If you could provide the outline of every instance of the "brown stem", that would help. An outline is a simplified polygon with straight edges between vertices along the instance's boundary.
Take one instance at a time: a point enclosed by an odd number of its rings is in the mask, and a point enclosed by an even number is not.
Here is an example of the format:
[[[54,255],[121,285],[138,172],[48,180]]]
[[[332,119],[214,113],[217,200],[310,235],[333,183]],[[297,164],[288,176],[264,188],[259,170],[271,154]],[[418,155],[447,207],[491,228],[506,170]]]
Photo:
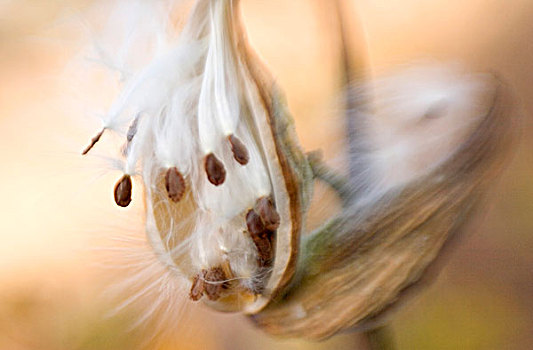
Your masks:
[[[353,81],[364,81],[369,72],[369,67],[368,50],[363,29],[360,27],[354,27],[355,21],[350,22],[349,18],[351,11],[350,6],[344,5],[345,1],[341,0],[335,0],[334,4],[339,25],[339,33],[341,49],[342,84],[345,92],[344,100],[345,106],[346,138],[348,146],[349,156],[348,160],[349,168],[349,174],[352,179],[358,177],[362,168],[358,156],[364,153],[363,145],[360,141],[362,138],[361,131],[361,127],[358,122],[362,119],[361,115],[364,109],[364,94],[357,93],[351,85]],[[352,37],[357,34],[358,41],[357,48],[353,48],[353,42]]]

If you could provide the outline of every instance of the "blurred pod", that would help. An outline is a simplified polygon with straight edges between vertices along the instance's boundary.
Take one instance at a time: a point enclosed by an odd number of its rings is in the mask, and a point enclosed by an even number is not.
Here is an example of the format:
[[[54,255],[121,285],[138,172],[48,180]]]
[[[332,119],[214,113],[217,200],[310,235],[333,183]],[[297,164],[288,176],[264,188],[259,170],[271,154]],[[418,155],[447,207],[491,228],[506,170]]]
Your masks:
[[[375,124],[381,107],[398,117],[407,111],[409,119],[387,120],[375,130],[362,131],[360,142],[368,146],[366,152],[350,156],[363,168],[355,178],[346,178],[342,185],[335,188],[343,199],[343,212],[304,239],[296,277],[292,284],[277,301],[252,318],[256,325],[272,334],[321,340],[344,330],[355,329],[363,330],[383,325],[391,311],[413,294],[435,271],[431,268],[445,246],[465,225],[500,169],[511,139],[512,102],[506,86],[490,76],[459,75],[457,71],[431,67],[416,67],[400,78],[393,77],[372,87],[374,102],[358,122],[359,126]],[[313,164],[314,173],[327,182],[331,178],[325,165],[315,158]],[[440,79],[445,86],[432,90],[432,84]],[[415,90],[408,86],[413,83],[431,91]],[[447,107],[437,115],[433,114],[443,102]],[[380,139],[385,135],[393,141],[380,144]],[[454,76],[454,85],[448,85],[450,74]],[[384,96],[378,93],[391,88]],[[399,124],[391,128],[393,121]]]

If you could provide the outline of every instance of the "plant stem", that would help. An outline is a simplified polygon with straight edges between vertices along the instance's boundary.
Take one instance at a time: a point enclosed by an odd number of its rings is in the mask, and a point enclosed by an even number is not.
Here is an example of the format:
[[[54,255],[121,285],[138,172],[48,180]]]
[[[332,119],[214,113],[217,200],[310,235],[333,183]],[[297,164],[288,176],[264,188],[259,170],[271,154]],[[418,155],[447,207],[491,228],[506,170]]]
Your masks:
[[[339,26],[339,35],[341,47],[341,51],[342,83],[345,94],[344,98],[345,108],[346,138],[348,146],[349,156],[349,177],[353,179],[359,175],[361,168],[358,156],[363,153],[361,139],[361,126],[357,124],[361,119],[365,103],[363,94],[357,93],[351,85],[353,81],[364,81],[369,72],[369,67],[368,50],[365,38],[364,31],[361,27],[357,28],[353,28],[354,21],[349,21],[350,7],[343,4],[343,0],[335,0],[335,4]],[[353,48],[352,37],[357,34],[358,41],[357,48]]]

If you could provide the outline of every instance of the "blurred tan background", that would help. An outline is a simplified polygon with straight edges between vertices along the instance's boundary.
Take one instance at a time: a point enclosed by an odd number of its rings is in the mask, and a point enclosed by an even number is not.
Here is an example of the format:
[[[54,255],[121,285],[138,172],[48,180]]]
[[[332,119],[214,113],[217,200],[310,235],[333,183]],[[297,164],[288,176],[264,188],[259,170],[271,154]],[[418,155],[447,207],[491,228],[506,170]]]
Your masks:
[[[65,19],[82,14],[92,3],[88,1],[44,0],[0,0],[0,193],[3,199],[0,204],[0,349],[12,350],[41,349],[135,349],[148,337],[141,330],[128,328],[137,311],[132,309],[113,317],[106,317],[112,306],[102,294],[109,279],[98,247],[110,231],[143,229],[139,219],[140,205],[124,212],[114,208],[111,193],[116,173],[101,175],[78,156],[97,124],[77,115],[79,99],[73,99],[76,89],[64,74],[78,46],[79,35]],[[528,0],[357,0],[352,4],[358,11],[348,15],[363,22],[375,71],[385,71],[419,58],[459,62],[474,70],[498,72],[514,90],[523,108],[522,139],[502,179],[490,194],[486,213],[473,222],[435,284],[416,301],[399,312],[392,325],[399,349],[530,349],[533,343],[533,100],[533,4]],[[330,0],[244,0],[244,10],[252,41],[286,90],[304,148],[311,150],[327,143],[330,135],[323,131],[324,118],[335,113],[335,102],[339,97],[340,67],[338,32]],[[216,315],[201,308],[187,308],[185,316],[159,344],[147,347],[158,349],[357,349],[357,338],[344,334],[322,345],[292,340],[278,341],[264,336],[239,316]],[[114,89],[95,85],[94,94]]]

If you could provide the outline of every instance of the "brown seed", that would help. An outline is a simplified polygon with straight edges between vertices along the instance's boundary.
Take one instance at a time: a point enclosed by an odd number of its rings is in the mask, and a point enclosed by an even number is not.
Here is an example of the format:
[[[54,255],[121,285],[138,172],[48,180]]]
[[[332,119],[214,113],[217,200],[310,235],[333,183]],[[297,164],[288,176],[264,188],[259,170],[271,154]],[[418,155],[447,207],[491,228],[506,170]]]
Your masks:
[[[233,135],[229,135],[228,139],[231,145],[232,153],[233,151],[234,158],[238,163],[242,165],[246,165],[249,161],[249,153],[246,147],[241,141],[240,139]]]
[[[167,170],[165,177],[165,185],[169,198],[174,202],[179,202],[182,198],[185,192],[186,185],[183,177],[176,167],[174,167]]]
[[[105,130],[106,129],[102,129],[97,135],[92,138],[91,142],[82,153],[82,155],[86,155],[95,145],[100,139],[102,136]]]
[[[206,271],[204,269],[204,278],[205,294],[210,300],[215,301],[219,299],[222,293],[223,289],[225,289],[226,282],[227,278],[222,268],[220,267],[216,267]]]
[[[270,240],[267,236],[252,236],[252,239],[257,249],[258,253],[258,266],[263,267],[271,266],[272,262],[273,255],[272,244]]]
[[[139,117],[137,116],[132,123],[129,128],[127,134],[127,139],[128,143],[132,141],[137,132],[138,124]]]
[[[201,299],[205,290],[205,286],[204,282],[203,277],[198,274],[193,278],[192,286],[189,295],[190,299],[194,301],[197,301]]]
[[[280,222],[280,217],[273,204],[271,198],[267,197],[263,197],[258,200],[256,204],[256,208],[257,212],[261,218],[265,226],[269,230],[274,231],[278,229]]]
[[[267,229],[264,224],[259,214],[252,209],[247,214],[246,219],[248,231],[256,248],[258,252],[258,266],[263,267],[270,266],[272,262],[273,254],[272,243],[273,231]]]
[[[128,175],[124,175],[117,183],[114,190],[114,198],[117,205],[121,207],[127,207],[131,203],[132,187],[131,177]]]
[[[258,213],[254,210],[252,209],[247,213],[246,218],[246,222],[249,233],[253,236],[264,236],[266,231],[266,229],[261,218]]]
[[[218,186],[224,183],[226,175],[226,172],[224,166],[221,161],[217,159],[213,153],[211,153],[205,157],[205,169],[209,180],[213,185]]]

